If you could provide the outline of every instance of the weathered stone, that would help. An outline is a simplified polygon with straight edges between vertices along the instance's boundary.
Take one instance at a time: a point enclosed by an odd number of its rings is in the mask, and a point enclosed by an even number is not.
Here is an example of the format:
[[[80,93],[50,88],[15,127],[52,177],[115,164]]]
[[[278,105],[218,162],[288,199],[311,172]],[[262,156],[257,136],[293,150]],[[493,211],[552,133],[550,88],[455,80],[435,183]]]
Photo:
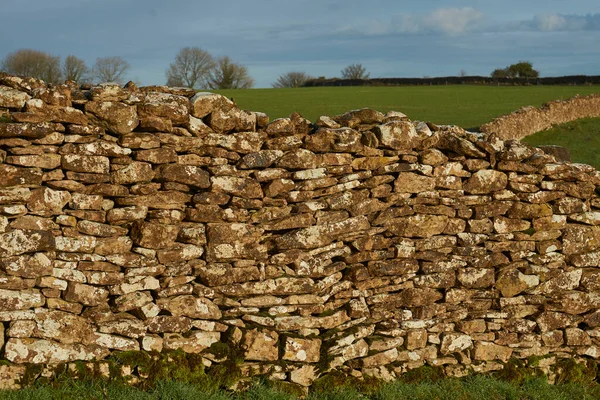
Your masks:
[[[536,319],[539,328],[542,333],[548,332],[557,329],[565,328],[571,326],[575,326],[582,318],[572,315],[570,315],[557,312],[551,312],[547,311],[540,314]]]
[[[170,164],[166,164],[160,166],[156,171],[156,173],[158,180],[168,182],[176,182],[200,188],[206,188],[210,187],[211,183],[209,174],[200,167],[188,165]]]
[[[396,180],[394,184],[395,192],[404,193],[419,193],[433,190],[435,187],[435,179],[433,178],[424,176],[409,172],[401,172]]]
[[[25,365],[13,364],[15,365],[4,365],[0,366],[0,390],[9,390],[13,391],[23,388],[21,383],[25,377],[27,368]]]
[[[410,307],[418,307],[432,304],[443,298],[443,295],[438,290],[427,288],[410,288],[402,290],[399,294],[393,296],[389,301],[399,306]]]
[[[357,152],[361,150],[363,146],[361,142],[361,133],[350,128],[329,129],[331,128],[321,128],[306,138],[305,145],[307,150],[319,153],[336,152],[344,153],[345,152]]]
[[[449,334],[444,334],[441,345],[440,350],[441,354],[449,354],[466,350],[473,346],[473,342],[471,336],[455,333],[447,333]]]
[[[25,104],[31,97],[30,95],[24,92],[5,86],[0,86],[0,107],[5,108],[22,109],[25,105]]]
[[[430,215],[423,214],[412,216],[392,219],[385,221],[384,225],[390,233],[398,236],[411,237],[422,237],[426,238],[443,233],[449,221],[448,216],[438,215]]]
[[[55,131],[60,130],[59,125],[47,122],[43,122],[41,123],[0,123],[0,139],[7,138],[16,138],[39,139],[48,135]],[[64,126],[62,130],[64,133]]]
[[[245,359],[257,361],[274,361],[278,360],[278,342],[279,336],[275,331],[253,329],[246,332],[244,339],[243,346],[245,349]]]
[[[146,217],[148,212],[148,208],[143,206],[131,206],[133,207],[115,208],[109,210],[106,217],[108,222],[113,225],[120,225],[138,220],[144,220]]]
[[[178,161],[177,153],[173,149],[167,148],[159,148],[153,149],[141,150],[137,151],[135,157],[136,161],[147,162],[154,164],[174,163]]]
[[[201,282],[210,287],[227,285],[232,283],[236,283],[259,280],[261,275],[259,270],[256,266],[250,267],[233,268],[228,264],[206,264],[208,265],[197,268],[197,272]]]
[[[137,105],[138,114],[141,118],[149,116],[153,116],[163,118],[169,120],[175,125],[182,125],[189,121],[189,115],[190,103],[187,97],[167,93],[153,92],[149,92],[145,94],[142,102]]]
[[[487,288],[493,286],[495,282],[495,275],[493,269],[485,268],[462,268],[458,270],[457,278],[459,282],[465,287],[470,288]]]
[[[275,165],[280,168],[291,169],[298,169],[317,168],[317,155],[311,151],[304,149],[295,149],[285,153],[280,159],[275,162]]]
[[[137,221],[132,225],[131,236],[135,244],[147,248],[158,249],[169,248],[173,246],[177,238],[180,229],[178,226],[170,225],[164,225],[141,221]]]
[[[7,341],[5,349],[5,357],[10,361],[15,363],[56,364],[76,361],[77,360],[89,361],[103,358],[110,354],[108,350],[95,345],[69,344],[64,344],[50,341],[24,338],[24,339],[11,338]]]
[[[41,184],[43,176],[42,170],[37,168],[21,168],[0,163],[0,188],[14,186],[37,187]],[[10,196],[10,193],[22,193],[24,194],[30,192],[23,188],[12,188],[10,189],[0,190],[0,204],[12,203],[14,201],[19,201],[19,197],[14,198]],[[26,202],[26,199],[21,200]]]
[[[314,381],[318,378],[318,371],[316,367],[311,365],[304,365],[298,368],[294,368],[290,373],[290,381],[297,384],[302,386],[307,387],[311,386]]]
[[[383,122],[385,118],[384,114],[378,111],[372,109],[367,108],[352,110],[340,115],[334,117],[333,120],[347,127],[353,128],[363,124],[378,124]]]
[[[368,220],[365,216],[353,217],[340,222],[314,226],[285,234],[276,238],[275,242],[280,250],[292,249],[293,248],[308,249],[322,247],[350,233],[358,233],[361,231],[369,229],[370,225]]]
[[[563,231],[563,253],[566,255],[585,253],[598,249],[600,246],[600,227],[591,227],[587,226],[570,224]]]
[[[304,339],[300,338],[286,337],[285,342],[284,354],[282,358],[283,360],[299,362],[315,363],[320,361],[321,339]]]
[[[178,316],[170,316],[158,315],[153,317],[152,317],[146,321],[149,332],[160,333],[179,333],[188,332],[192,327],[192,323],[190,319],[186,317]]]
[[[149,182],[154,178],[155,174],[151,164],[142,162],[133,162],[124,168],[111,172],[111,179],[112,183],[125,185],[127,184]]]
[[[42,155],[30,155],[12,156],[8,156],[5,161],[6,163],[20,166],[29,167],[36,167],[44,169],[53,169],[59,167],[61,164],[61,156],[57,154],[44,154]]]
[[[221,318],[221,312],[217,306],[209,300],[205,298],[197,297],[190,295],[185,295],[183,296],[179,296],[169,299],[159,300],[158,305],[162,308],[168,310],[173,316],[185,316],[196,319],[215,319],[217,320]]]
[[[69,202],[69,208],[76,210],[101,210],[103,205],[103,197],[98,195],[89,195],[78,193],[72,193],[71,199]]]
[[[53,214],[61,214],[64,206],[71,200],[71,194],[66,191],[57,191],[47,188],[40,188],[32,192],[27,204],[28,209],[32,212],[49,216]]]
[[[255,226],[243,224],[220,224],[208,224],[208,232],[207,261],[212,262],[225,262],[230,260],[243,259],[265,260],[267,256],[267,249],[266,245],[259,243],[264,232],[261,228]]]
[[[304,278],[282,277],[283,278],[269,279],[257,282],[247,282],[239,284],[232,284],[214,288],[225,295],[239,297],[244,296],[267,295],[282,295],[305,294],[314,292],[316,288],[312,279],[308,278]]]
[[[488,342],[476,342],[474,349],[473,359],[483,361],[489,361],[498,360],[502,362],[507,362],[510,358],[512,354],[513,350],[511,348],[503,346]]]
[[[245,178],[229,176],[216,176],[210,178],[213,190],[226,193],[245,198],[262,198],[263,194],[261,186],[258,182],[250,178]]]
[[[109,293],[106,289],[89,285],[74,282],[70,282],[67,289],[64,294],[64,299],[68,301],[80,303],[86,306],[98,306],[106,303]]]
[[[55,248],[55,238],[50,232],[37,230],[26,230],[16,229],[11,232],[0,234],[0,257],[14,256],[27,253],[31,253],[43,251],[54,250]]]
[[[398,351],[396,348],[392,348],[383,352],[366,357],[362,359],[362,364],[363,368],[371,368],[379,366],[391,364],[393,362],[398,358]]]
[[[85,104],[85,109],[86,115],[100,126],[110,131],[119,135],[124,135],[130,133],[138,126],[139,122],[137,111],[135,106],[129,106],[119,102],[103,101],[90,101]]]
[[[25,310],[43,306],[46,300],[39,290],[34,289],[18,291],[0,289],[0,311],[6,311]]]
[[[164,339],[163,348],[166,350],[175,350],[180,349],[187,353],[200,353],[211,346],[211,345],[220,341],[220,332],[214,332],[192,331],[189,335],[183,336],[176,334],[166,334]]]
[[[8,274],[25,278],[36,278],[40,276],[51,275],[53,270],[52,261],[43,253],[34,253],[36,254],[11,257],[5,257],[0,261],[0,265]]]
[[[87,319],[73,314],[61,311],[51,311],[47,312],[36,313],[35,321],[36,325],[34,332],[35,337],[55,340],[61,343],[70,344],[82,343],[85,344],[90,344],[93,339],[93,327]]]
[[[109,172],[110,168],[108,158],[104,156],[87,156],[72,154],[62,155],[61,165],[64,170],[70,171],[87,173],[106,174]]]
[[[173,209],[178,210],[185,210],[185,204],[191,200],[191,195],[177,191],[169,190],[167,191],[162,191],[151,194],[146,194],[120,198],[116,200],[116,204],[124,206],[133,206],[146,207],[150,209],[164,209],[169,210]]]
[[[129,96],[129,92],[116,83],[109,82],[107,83],[102,83],[91,88],[89,91],[90,98],[94,101],[119,101],[126,100]]]
[[[283,151],[279,150],[261,150],[261,151],[253,153],[246,154],[242,159],[242,163],[239,168],[249,169],[260,168],[267,168],[273,164],[277,160],[283,156]]]
[[[464,190],[468,193],[475,194],[486,194],[504,189],[505,189],[508,183],[507,175],[502,172],[493,170],[481,170],[474,173],[463,185]]]
[[[537,287],[534,292],[536,294],[540,294],[550,295],[574,289],[578,287],[582,276],[583,271],[580,269],[576,269],[568,272],[562,272],[558,274],[554,277],[544,282]]]
[[[266,134],[261,132],[236,132],[238,133],[224,134],[208,134],[206,138],[205,137],[202,144],[209,146],[219,146],[225,149],[241,154],[245,154],[254,153],[260,151],[264,142],[266,139]]]
[[[235,104],[230,100],[224,96],[218,94],[207,92],[198,92],[190,99],[191,105],[191,114],[195,117],[202,118],[217,110],[229,110],[234,108]]]
[[[534,287],[539,284],[539,277],[535,275],[526,275],[515,269],[510,269],[505,271],[501,271],[496,282],[496,286],[500,291],[504,297],[512,297],[526,290]]]
[[[431,135],[431,132],[417,132],[413,123],[409,121],[396,120],[377,126],[375,132],[380,143],[385,147],[397,150],[408,150],[417,148],[421,145],[422,141]]]
[[[70,237],[62,236],[58,236],[54,238],[55,242],[55,246],[56,250],[64,252],[73,253],[89,253],[93,252],[95,248],[97,243],[97,239],[92,236],[82,236]]]

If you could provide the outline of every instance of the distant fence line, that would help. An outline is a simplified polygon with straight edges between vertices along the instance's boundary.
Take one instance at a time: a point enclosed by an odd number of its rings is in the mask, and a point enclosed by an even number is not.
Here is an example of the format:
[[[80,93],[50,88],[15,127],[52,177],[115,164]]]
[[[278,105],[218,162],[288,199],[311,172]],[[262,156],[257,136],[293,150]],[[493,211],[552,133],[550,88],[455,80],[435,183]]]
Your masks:
[[[487,85],[516,86],[541,85],[589,85],[600,84],[600,76],[573,75],[575,76],[548,77],[538,78],[495,78],[480,76],[456,76],[425,78],[384,78],[362,79],[344,79],[332,78],[324,79],[320,78],[307,81],[304,86],[308,87],[331,86],[403,86],[464,84]]]

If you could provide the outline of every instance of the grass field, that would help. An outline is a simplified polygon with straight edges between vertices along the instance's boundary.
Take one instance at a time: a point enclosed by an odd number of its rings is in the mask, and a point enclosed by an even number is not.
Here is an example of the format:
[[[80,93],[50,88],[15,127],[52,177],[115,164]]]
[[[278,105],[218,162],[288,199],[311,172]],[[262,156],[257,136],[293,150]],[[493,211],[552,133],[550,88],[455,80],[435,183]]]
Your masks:
[[[549,130],[540,132],[523,139],[523,141],[534,146],[545,145],[557,145],[565,147],[570,150],[572,161],[591,165],[600,170],[600,118],[590,118],[588,119],[582,119],[557,126]]]
[[[600,86],[550,86],[504,87],[465,85],[449,85],[443,86],[352,87],[336,87],[276,89],[224,90],[218,92],[234,99],[241,108],[266,113],[273,119],[287,116],[296,111],[312,121],[323,115],[333,116],[354,109],[368,107],[384,112],[392,110],[404,112],[410,119],[429,121],[440,124],[453,124],[472,129],[480,126],[498,116],[509,113],[525,105],[541,106],[546,101],[569,98],[577,94],[584,95],[600,92]]]
[[[485,376],[477,376],[461,380],[453,379],[415,383],[396,382],[384,385],[373,390],[362,393],[351,387],[330,388],[310,393],[306,400],[401,400],[405,399],[418,400],[559,400],[590,400],[600,398],[600,387],[596,384],[578,384],[574,383],[555,385],[549,385],[545,380],[538,378],[516,383],[510,383]],[[161,381],[152,390],[142,391],[122,384],[110,383],[103,381],[69,381],[55,387],[47,386],[32,387],[18,391],[0,391],[0,399],[11,400],[81,400],[85,399],[152,400],[292,400],[299,397],[279,388],[261,384],[251,387],[247,392],[235,393],[216,390],[210,390],[188,383],[169,381]]]

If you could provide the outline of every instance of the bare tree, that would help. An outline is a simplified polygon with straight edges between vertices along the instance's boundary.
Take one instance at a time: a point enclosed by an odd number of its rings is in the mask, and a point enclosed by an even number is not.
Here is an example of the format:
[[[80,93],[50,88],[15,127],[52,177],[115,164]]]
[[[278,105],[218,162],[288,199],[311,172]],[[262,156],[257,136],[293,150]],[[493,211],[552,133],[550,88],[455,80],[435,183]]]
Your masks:
[[[184,47],[177,54],[175,60],[166,71],[167,86],[183,86],[193,88],[206,87],[211,70],[216,66],[212,56],[207,52],[197,47]]]
[[[65,58],[63,65],[63,72],[62,72],[64,80],[72,80],[78,82],[84,80],[89,71],[89,69],[86,65],[84,60],[72,55],[70,55]]]
[[[122,84],[126,73],[130,68],[129,63],[119,56],[109,57],[97,58],[93,70],[93,76],[101,82],[116,82]]]
[[[49,83],[57,83],[61,80],[60,57],[51,55],[51,54],[31,49],[21,49],[7,55],[1,63],[1,69],[12,74],[24,76],[29,76],[43,80]]]
[[[299,72],[288,72],[280,76],[277,81],[272,84],[272,87],[277,88],[291,88],[300,87],[304,85],[307,81],[313,78],[304,72]]]
[[[370,74],[366,72],[366,68],[361,65],[363,64],[351,64],[343,69],[341,72],[343,79],[369,79]]]
[[[232,62],[228,56],[225,56],[218,59],[215,66],[211,72],[208,84],[209,88],[214,89],[243,89],[252,88],[254,81],[249,75],[246,67],[236,63]]]

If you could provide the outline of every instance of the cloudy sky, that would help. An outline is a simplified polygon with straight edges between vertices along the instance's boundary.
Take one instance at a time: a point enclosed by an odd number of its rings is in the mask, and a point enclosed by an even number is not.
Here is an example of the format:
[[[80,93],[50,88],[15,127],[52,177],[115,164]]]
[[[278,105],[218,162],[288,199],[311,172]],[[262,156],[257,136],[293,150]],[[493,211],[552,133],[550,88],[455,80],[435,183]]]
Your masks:
[[[462,69],[469,75],[489,75],[492,70],[523,60],[531,61],[543,76],[582,74],[600,75],[600,0],[418,0],[223,0],[0,0],[0,59],[17,49],[30,48],[65,57],[72,53],[92,65],[97,57],[121,56],[132,65],[127,78],[145,85],[165,83],[165,71],[181,47],[197,46],[216,56],[228,55],[235,61],[247,66],[258,87],[270,87],[280,74],[290,71],[303,71],[315,76],[339,77],[341,68],[353,63],[362,63],[373,77],[413,77],[458,75]]]

